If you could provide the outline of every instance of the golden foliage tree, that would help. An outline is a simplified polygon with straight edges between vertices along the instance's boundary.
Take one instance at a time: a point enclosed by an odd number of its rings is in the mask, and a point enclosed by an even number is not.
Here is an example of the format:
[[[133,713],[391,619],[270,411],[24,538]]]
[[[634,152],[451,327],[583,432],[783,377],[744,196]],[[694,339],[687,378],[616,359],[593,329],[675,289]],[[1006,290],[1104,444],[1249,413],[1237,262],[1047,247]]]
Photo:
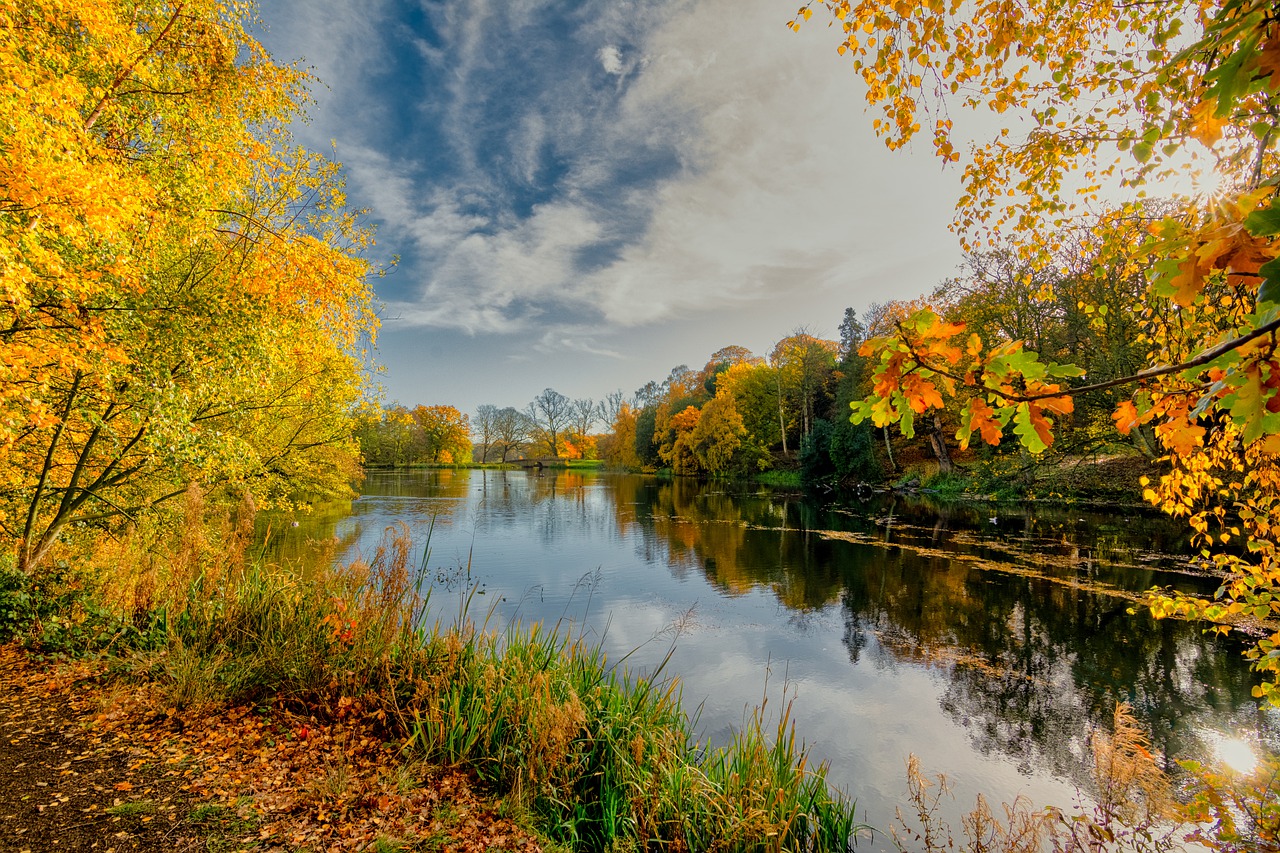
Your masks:
[[[850,58],[867,87],[867,101],[883,111],[874,128],[891,148],[900,146],[927,125],[939,157],[962,163],[964,188],[954,224],[967,245],[1006,244],[1031,265],[1048,265],[1085,212],[1102,257],[1128,259],[1113,275],[1145,274],[1149,282],[1139,341],[1147,347],[1147,366],[1133,375],[1090,382],[1076,366],[1044,361],[1021,340],[985,341],[983,330],[948,322],[926,307],[862,347],[875,364],[873,396],[854,405],[854,418],[900,424],[908,434],[917,416],[964,398],[958,439],[999,443],[1007,427],[1034,453],[1053,442],[1055,419],[1070,413],[1080,393],[1119,387],[1129,389],[1113,414],[1121,433],[1149,424],[1174,467],[1146,495],[1173,514],[1188,517],[1202,547],[1201,557],[1223,572],[1224,582],[1214,599],[1153,594],[1156,615],[1187,614],[1230,625],[1280,616],[1280,566],[1277,562],[1280,508],[1280,259],[1277,142],[1280,137],[1280,13],[1270,0],[1167,0],[1130,4],[1030,0],[1017,6],[925,0],[824,0],[803,6],[789,25],[795,29],[822,7],[842,34],[836,50]],[[1017,116],[1028,130],[1019,136],[1010,126],[962,154],[953,135],[952,107],[988,109]],[[1147,194],[1161,193],[1194,162],[1212,162],[1221,192],[1175,195],[1153,217]],[[1269,678],[1258,693],[1280,702],[1280,633],[1271,631],[1250,653]]]
[[[425,406],[420,404],[411,410],[411,416],[420,433],[420,452],[424,461],[447,464],[470,462],[472,453],[471,430],[468,416],[452,406],[444,405]]]
[[[0,529],[26,572],[35,568],[69,527],[132,519],[193,483],[253,490],[261,504],[344,489],[353,452],[347,415],[359,391],[363,353],[375,326],[362,251],[370,237],[345,206],[336,165],[290,146],[286,126],[303,97],[304,75],[274,63],[247,33],[248,7],[234,0],[146,3],[136,0],[30,1],[0,9],[0,281]]]

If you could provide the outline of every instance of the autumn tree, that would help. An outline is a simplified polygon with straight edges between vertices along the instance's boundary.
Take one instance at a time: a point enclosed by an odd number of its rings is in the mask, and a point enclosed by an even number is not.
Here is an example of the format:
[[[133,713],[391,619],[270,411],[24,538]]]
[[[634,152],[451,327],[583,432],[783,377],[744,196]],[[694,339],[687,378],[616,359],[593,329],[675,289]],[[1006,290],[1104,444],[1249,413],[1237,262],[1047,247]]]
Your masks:
[[[472,454],[471,431],[468,416],[451,405],[418,405],[411,410],[411,415],[420,433],[421,460],[433,463],[448,464],[470,461]]]
[[[782,438],[776,401],[776,371],[767,364],[742,364],[732,366],[717,377],[717,395],[726,394],[732,397],[735,410],[742,419],[745,432],[739,454],[751,456],[751,466],[761,470],[771,466],[770,449],[781,444]]]
[[[721,476],[730,472],[746,431],[741,415],[737,411],[732,394],[726,393],[717,395],[703,407],[689,437],[692,444],[694,454],[702,471],[713,476]]]
[[[729,345],[714,352],[698,375],[705,391],[712,396],[716,393],[716,380],[719,375],[735,365],[742,364],[754,365],[763,363],[765,359],[755,356],[748,348],[737,345]]]
[[[1280,238],[1277,141],[1280,137],[1280,14],[1270,0],[1088,4],[1028,0],[1014,16],[1002,5],[825,0],[802,7],[793,28],[825,6],[839,33],[836,46],[865,81],[868,102],[884,111],[874,124],[891,148],[904,144],[927,124],[936,152],[946,161],[962,161],[952,135],[951,108],[989,109],[1017,117],[1027,132],[1013,133],[1014,123],[963,156],[963,187],[955,223],[967,247],[1005,243],[1035,267],[1050,265],[1082,213],[1092,213],[1094,233],[1112,241],[1103,255],[1128,257],[1118,277],[1142,273],[1147,283],[1140,341],[1146,346],[1145,366],[1132,375],[1096,381],[1078,366],[1045,360],[1023,340],[997,341],[925,308],[861,348],[875,363],[873,396],[855,407],[855,416],[911,429],[916,416],[965,395],[958,438],[998,444],[1009,426],[1027,449],[1040,453],[1054,440],[1054,420],[1070,415],[1078,395],[1120,387],[1127,389],[1112,415],[1121,433],[1148,424],[1174,469],[1146,491],[1149,500],[1190,521],[1205,561],[1223,574],[1223,585],[1212,599],[1155,593],[1150,601],[1157,616],[1179,613],[1217,621],[1221,627],[1280,615],[1279,529],[1271,522],[1280,512]],[[1164,191],[1187,172],[1188,161],[1212,164],[1218,192],[1184,192],[1166,202],[1163,219],[1145,231],[1127,226],[1145,212],[1149,190]],[[1258,694],[1280,701],[1280,632],[1258,640],[1249,653],[1269,678]]]
[[[822,398],[830,393],[830,383],[839,346],[836,342],[817,338],[803,330],[796,330],[793,334],[779,341],[770,353],[769,361],[775,372],[778,413],[784,453],[787,447],[787,429],[792,420],[798,423],[800,436],[808,434]]]
[[[607,465],[613,468],[628,470],[638,470],[642,464],[640,457],[636,453],[636,435],[639,412],[631,407],[628,403],[622,402],[613,418],[610,434],[602,438],[599,444],[600,455]]]
[[[700,466],[696,450],[695,431],[701,417],[700,410],[692,406],[687,406],[668,419],[658,442],[658,456],[677,474],[695,474],[699,472]]]
[[[246,14],[239,4],[215,0],[147,4],[125,0],[86,0],[72,4],[34,0],[0,8],[0,63],[7,84],[0,92],[0,313],[0,529],[25,572],[39,567],[67,530],[88,530],[143,518],[193,482],[229,494],[252,490],[260,506],[344,492],[355,453],[350,419],[360,391],[364,352],[375,326],[362,251],[370,236],[346,208],[336,165],[290,146],[286,127],[303,99],[304,75],[273,63],[246,31]]]

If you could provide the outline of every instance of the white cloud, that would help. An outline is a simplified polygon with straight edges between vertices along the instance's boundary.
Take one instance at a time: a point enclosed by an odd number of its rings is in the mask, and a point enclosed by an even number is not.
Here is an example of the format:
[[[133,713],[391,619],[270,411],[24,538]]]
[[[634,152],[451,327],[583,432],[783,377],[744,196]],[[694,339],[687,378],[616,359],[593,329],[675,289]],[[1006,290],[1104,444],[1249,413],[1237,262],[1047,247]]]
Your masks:
[[[611,75],[620,76],[623,74],[624,70],[621,53],[616,45],[609,44],[600,49],[597,55],[605,72]]]
[[[901,156],[888,155],[869,136],[852,71],[836,60],[827,41],[791,36],[767,10],[751,14],[729,0],[701,4],[649,35],[643,45],[650,61],[622,96],[613,124],[582,128],[584,104],[567,99],[563,109],[579,121],[571,127],[532,106],[512,125],[512,168],[528,184],[536,181],[544,147],[581,140],[559,199],[536,208],[528,217],[490,221],[483,235],[465,233],[478,225],[447,198],[420,199],[421,212],[395,218],[425,246],[440,252],[420,293],[428,309],[403,314],[427,322],[486,323],[473,331],[510,330],[528,322],[531,302],[597,308],[611,325],[652,323],[682,312],[720,310],[727,305],[800,298],[815,290],[874,286],[865,273],[887,256],[901,259],[893,286],[918,292],[937,282],[938,269],[918,263],[920,240],[944,238],[949,205],[932,187],[949,184]],[[629,152],[673,148],[683,167],[652,189],[621,188],[611,204],[590,203],[585,197],[609,188]],[[574,266],[575,256],[610,238],[625,241],[615,263],[584,273]],[[616,234],[614,217],[626,209],[647,212],[647,229],[627,234]],[[623,73],[622,52],[610,42],[595,54],[608,74]],[[465,34],[468,55],[481,40],[473,17]],[[926,238],[918,230],[924,224],[938,230]],[[512,307],[521,312],[494,322]]]
[[[329,15],[295,9],[287,40],[291,53],[319,57],[316,71],[335,88],[320,97],[315,132],[336,134],[356,203],[372,207],[381,225],[379,244],[417,259],[396,272],[387,328],[415,326],[527,335],[526,351],[634,359],[619,341],[643,341],[626,329],[696,320],[711,345],[781,337],[795,324],[836,324],[844,306],[917,295],[951,272],[959,256],[946,229],[959,178],[941,174],[927,151],[889,153],[871,135],[856,76],[822,27],[790,34],[773,8],[720,0],[604,4],[597,15],[581,15],[575,32],[582,65],[532,64],[521,73],[542,77],[529,95],[495,110],[494,71],[510,58],[501,45],[555,36],[539,23],[547,12],[534,0],[507,9],[488,0],[450,0],[430,7],[434,39],[403,38],[434,75],[421,94],[444,150],[415,151],[409,140],[385,136],[387,51],[393,31],[383,6],[351,7],[328,0]],[[485,145],[501,145],[500,159]]]

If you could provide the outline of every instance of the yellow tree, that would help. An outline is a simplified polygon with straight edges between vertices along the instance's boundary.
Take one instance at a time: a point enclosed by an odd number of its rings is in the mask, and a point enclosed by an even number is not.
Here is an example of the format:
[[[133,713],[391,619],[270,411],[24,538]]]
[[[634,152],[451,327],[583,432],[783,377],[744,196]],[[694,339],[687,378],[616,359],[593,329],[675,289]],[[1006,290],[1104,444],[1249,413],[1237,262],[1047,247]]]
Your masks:
[[[742,417],[738,412],[731,393],[719,393],[704,406],[690,436],[695,455],[703,471],[714,476],[727,474],[746,433]]]
[[[695,431],[701,416],[700,410],[690,405],[670,417],[659,443],[658,455],[661,460],[667,463],[675,474],[696,474],[699,470],[699,461],[696,451]]]
[[[802,330],[798,330],[791,335],[779,341],[771,351],[769,361],[775,372],[778,413],[784,454],[787,448],[786,431],[793,418],[798,419],[802,436],[809,434],[814,420],[817,401],[829,392],[839,348],[838,342],[818,338]]]
[[[753,365],[742,362],[717,375],[717,395],[726,394],[732,397],[735,410],[742,419],[745,430],[744,444],[754,458],[757,466],[763,469],[770,464],[769,448],[781,443],[782,437],[776,402],[777,377],[774,368],[764,364]]]
[[[136,518],[193,482],[256,492],[260,504],[346,489],[346,474],[354,453],[348,419],[359,389],[363,355],[375,326],[362,251],[370,236],[346,209],[335,165],[291,147],[284,127],[302,99],[303,75],[275,64],[246,32],[248,8],[232,0],[147,3],[135,0],[30,1],[0,10],[0,275],[0,528],[25,572],[36,568],[67,529]]]
[[[630,404],[624,402],[619,404],[616,414],[613,420],[611,433],[600,440],[599,444],[601,456],[608,466],[630,470],[638,470],[642,464],[635,449],[636,424],[639,412],[632,408]]]
[[[472,448],[470,423],[468,416],[452,406],[444,405],[427,406],[419,405],[410,410],[413,420],[420,432],[420,448],[427,462],[451,464],[470,461]]]
[[[1053,441],[1053,419],[1071,411],[1075,394],[1118,387],[1131,390],[1113,414],[1120,431],[1150,423],[1174,470],[1147,491],[1149,499],[1190,520],[1202,546],[1202,558],[1221,569],[1225,581],[1214,600],[1154,595],[1156,615],[1184,613],[1230,624],[1280,615],[1279,527],[1271,522],[1280,512],[1280,364],[1276,351],[1280,314],[1280,210],[1275,194],[1280,116],[1280,13],[1270,0],[1163,0],[1134,4],[1029,0],[1018,5],[910,0],[826,0],[803,6],[789,25],[795,29],[821,7],[841,34],[835,49],[850,58],[882,115],[874,125],[890,147],[899,147],[927,125],[937,153],[946,161],[963,161],[963,189],[955,223],[967,246],[1008,239],[1027,263],[1049,264],[1075,216],[1095,213],[1096,232],[1117,241],[1103,255],[1129,254],[1121,277],[1143,270],[1150,282],[1142,341],[1148,348],[1148,366],[1131,376],[1090,383],[1078,368],[1044,362],[1021,341],[988,342],[977,332],[924,309],[862,348],[876,363],[874,395],[855,407],[855,417],[904,424],[966,388],[959,439],[999,442],[1010,423],[1022,443],[1036,453]],[[1141,222],[1151,187],[1161,192],[1194,161],[1211,162],[1220,193],[1186,194],[1169,201],[1165,218],[1143,240],[1128,223]],[[1029,130],[1020,136],[1008,128],[962,155],[952,135],[952,106],[1015,114]],[[1259,693],[1279,700],[1280,633],[1270,632],[1251,653],[1270,678]],[[1246,547],[1228,552],[1223,546],[1238,538]]]

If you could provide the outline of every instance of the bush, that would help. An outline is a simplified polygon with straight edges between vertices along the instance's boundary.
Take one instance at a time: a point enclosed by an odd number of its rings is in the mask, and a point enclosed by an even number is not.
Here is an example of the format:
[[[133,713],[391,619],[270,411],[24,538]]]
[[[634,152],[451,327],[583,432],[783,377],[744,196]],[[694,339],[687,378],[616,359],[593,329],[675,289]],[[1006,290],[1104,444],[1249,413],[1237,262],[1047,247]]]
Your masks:
[[[32,650],[43,653],[77,656],[95,653],[114,646],[137,648],[146,645],[152,634],[152,621],[145,616],[135,623],[102,603],[102,597],[89,578],[72,570],[64,563],[57,563],[29,576],[10,566],[0,567],[0,643],[19,638]]]

